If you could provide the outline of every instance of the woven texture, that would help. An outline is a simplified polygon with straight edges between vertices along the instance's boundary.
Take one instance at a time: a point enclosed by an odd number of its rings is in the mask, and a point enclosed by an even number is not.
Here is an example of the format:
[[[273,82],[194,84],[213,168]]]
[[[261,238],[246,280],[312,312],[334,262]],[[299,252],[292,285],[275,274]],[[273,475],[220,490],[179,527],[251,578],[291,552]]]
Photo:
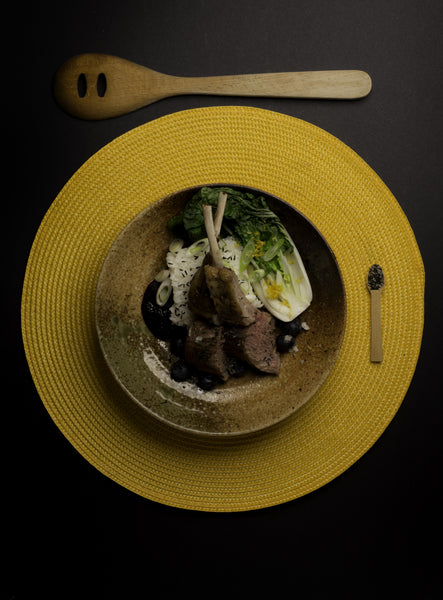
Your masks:
[[[29,366],[38,392],[52,419],[77,450],[102,473],[141,496],[171,506],[204,511],[243,511],[271,506],[300,497],[331,481],[358,460],[380,436],[399,409],[413,375],[420,350],[424,313],[424,269],[414,235],[401,208],[383,182],[358,155],[334,137],[309,123],[278,113],[247,107],[217,107],[184,111],[164,117],[125,133],[90,158],[72,177],[53,202],[38,231],[28,261],[22,297],[22,333]],[[141,413],[126,397],[107,370],[99,348],[94,325],[94,296],[99,271],[110,245],[126,224],[150,203],[180,188],[219,182],[256,187],[288,201],[313,222],[328,241],[342,271],[347,297],[347,326],[340,356],[329,378],[316,395],[294,415],[277,426],[246,438],[204,440],[172,430]],[[370,300],[366,284],[367,271],[373,262],[382,265],[386,279],[382,299],[384,359],[379,365],[369,362]]]

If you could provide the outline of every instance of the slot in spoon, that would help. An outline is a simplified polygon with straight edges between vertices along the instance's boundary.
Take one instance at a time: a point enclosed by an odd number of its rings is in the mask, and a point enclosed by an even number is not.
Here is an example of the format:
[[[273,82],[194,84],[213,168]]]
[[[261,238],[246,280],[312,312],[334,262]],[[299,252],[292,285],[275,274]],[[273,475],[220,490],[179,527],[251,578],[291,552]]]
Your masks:
[[[364,97],[370,92],[372,84],[370,76],[366,72],[358,70],[343,70],[290,72],[204,77],[179,77],[158,72],[125,59],[110,55],[94,53],[88,53],[75,56],[67,60],[58,70],[54,79],[54,93],[56,101],[65,111],[78,118],[96,120],[119,116],[135,110],[169,96],[189,94],[302,98],[331,99],[355,99]]]

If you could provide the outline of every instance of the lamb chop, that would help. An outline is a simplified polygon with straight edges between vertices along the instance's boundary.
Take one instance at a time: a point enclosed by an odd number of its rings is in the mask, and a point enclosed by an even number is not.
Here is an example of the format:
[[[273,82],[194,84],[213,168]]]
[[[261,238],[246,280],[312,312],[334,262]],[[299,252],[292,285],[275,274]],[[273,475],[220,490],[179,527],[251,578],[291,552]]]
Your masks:
[[[220,325],[221,321],[215,309],[214,304],[207,288],[204,266],[208,264],[212,264],[212,254],[210,251],[206,256],[201,267],[196,273],[192,279],[188,295],[188,306],[193,313],[216,325]],[[214,223],[214,228],[216,239],[219,236],[225,208],[227,197],[226,193],[220,191]]]
[[[206,229],[210,246],[211,260],[212,264],[206,264],[203,268],[205,275],[206,283],[209,293],[214,304],[215,310],[222,323],[227,323],[245,326],[249,325],[256,320],[257,309],[249,302],[241,288],[236,274],[230,269],[224,266],[218,245],[212,218],[212,208],[204,204],[203,209]]]
[[[185,343],[184,355],[185,360],[201,371],[210,373],[225,381],[229,378],[227,357],[224,351],[224,333],[221,321],[216,311],[206,283],[206,279],[204,267],[212,263],[212,255],[210,251],[206,256],[201,267],[193,277],[188,296],[188,304],[190,309],[197,317],[190,325]],[[220,192],[214,223],[214,234],[217,238],[220,232],[227,196],[224,192]],[[212,222],[212,208],[210,213]]]

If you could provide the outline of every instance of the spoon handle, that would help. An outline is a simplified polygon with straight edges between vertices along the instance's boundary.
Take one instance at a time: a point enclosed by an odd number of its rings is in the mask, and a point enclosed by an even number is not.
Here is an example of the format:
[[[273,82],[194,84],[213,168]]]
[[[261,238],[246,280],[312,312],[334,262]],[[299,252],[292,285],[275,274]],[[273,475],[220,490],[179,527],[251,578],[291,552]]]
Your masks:
[[[110,55],[94,53],[85,53],[70,58],[59,68],[54,78],[54,95],[57,102],[66,112],[83,119],[102,119],[122,115],[169,96],[189,94],[307,98],[351,99],[360,98],[368,94],[371,88],[371,80],[368,74],[359,70],[291,72],[203,77],[179,77],[158,72],[128,60]]]
[[[371,362],[381,362],[383,358],[382,339],[381,312],[381,289],[379,289],[370,291],[371,305],[371,335],[370,356]]]
[[[371,79],[366,72],[358,70],[331,70],[329,71],[314,71],[269,73],[187,78],[180,78],[181,93],[246,96],[304,98],[327,99],[356,99],[366,96],[371,88]]]

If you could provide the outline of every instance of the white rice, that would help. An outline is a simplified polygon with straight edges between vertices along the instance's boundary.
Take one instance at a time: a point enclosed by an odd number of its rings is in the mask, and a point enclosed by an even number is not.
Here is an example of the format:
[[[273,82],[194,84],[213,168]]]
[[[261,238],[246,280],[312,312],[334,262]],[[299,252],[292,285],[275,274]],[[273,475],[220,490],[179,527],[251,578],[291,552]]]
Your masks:
[[[193,277],[201,265],[209,249],[208,240],[200,240],[199,246],[201,245],[198,252],[189,251],[195,249],[195,245],[181,249],[176,252],[168,251],[166,258],[167,265],[169,270],[174,302],[170,310],[170,317],[173,324],[190,326],[193,316],[188,307],[188,297],[190,285]],[[232,236],[222,239],[219,243],[224,264],[237,274],[242,289],[249,301],[257,308],[262,306],[261,302],[256,296],[250,283],[238,274],[242,249]]]

